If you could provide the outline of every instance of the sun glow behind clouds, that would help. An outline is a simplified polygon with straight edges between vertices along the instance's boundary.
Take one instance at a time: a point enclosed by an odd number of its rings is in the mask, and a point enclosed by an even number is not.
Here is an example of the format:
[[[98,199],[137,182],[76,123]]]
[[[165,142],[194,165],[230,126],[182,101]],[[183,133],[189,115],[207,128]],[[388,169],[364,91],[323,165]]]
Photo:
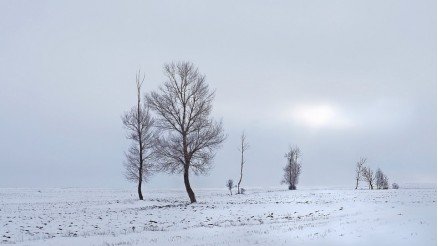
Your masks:
[[[299,105],[293,108],[291,113],[289,114],[292,118],[295,123],[311,128],[315,129],[326,128],[343,128],[351,126],[351,122],[338,110],[335,106],[327,104],[319,104],[315,105]]]

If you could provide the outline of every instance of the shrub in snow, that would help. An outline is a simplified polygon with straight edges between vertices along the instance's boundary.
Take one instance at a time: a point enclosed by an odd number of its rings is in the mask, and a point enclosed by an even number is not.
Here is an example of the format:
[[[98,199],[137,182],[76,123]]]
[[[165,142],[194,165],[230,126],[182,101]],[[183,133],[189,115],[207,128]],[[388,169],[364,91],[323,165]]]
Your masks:
[[[232,189],[234,185],[234,181],[231,179],[229,179],[228,181],[227,179],[226,186],[229,190],[230,191],[230,195],[232,195]]]

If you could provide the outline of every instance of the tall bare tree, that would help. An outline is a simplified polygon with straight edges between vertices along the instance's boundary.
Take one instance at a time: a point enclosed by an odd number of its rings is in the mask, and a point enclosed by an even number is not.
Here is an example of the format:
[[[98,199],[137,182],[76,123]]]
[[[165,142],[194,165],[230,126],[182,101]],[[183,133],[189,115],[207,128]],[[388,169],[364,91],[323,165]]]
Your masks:
[[[298,162],[298,158],[300,158],[301,154],[301,150],[297,147],[293,148],[291,147],[288,153],[287,152],[285,156],[287,159],[287,165],[283,168],[284,174],[283,179],[281,183],[284,184],[288,184],[289,191],[290,190],[296,190],[296,186],[298,182],[299,175],[301,174],[301,163]]]
[[[362,172],[362,176],[367,183],[368,183],[369,187],[369,189],[373,189],[374,187],[373,185],[375,178],[373,170],[369,167],[363,167]]]
[[[238,192],[236,193],[241,194],[240,186],[242,181],[243,173],[243,167],[246,161],[244,155],[245,151],[249,149],[249,145],[246,139],[246,136],[244,132],[243,132],[240,139],[240,145],[238,149],[241,154],[240,177],[237,188]]]
[[[364,165],[366,162],[366,158],[360,158],[360,159],[356,164],[356,178],[355,176],[356,180],[356,185],[355,189],[358,189],[359,182],[361,178],[362,174],[362,170],[364,166]]]
[[[151,108],[157,114],[157,120],[156,127],[160,130],[161,136],[157,138],[155,147],[157,159],[160,165],[162,170],[171,173],[183,173],[184,183],[187,192],[192,204],[196,201],[195,195],[190,185],[189,176],[191,170],[195,175],[202,174],[206,174],[212,166],[212,162],[215,152],[226,138],[223,132],[222,122],[215,121],[211,118],[212,104],[214,97],[214,91],[210,91],[206,81],[206,77],[198,72],[198,70],[191,62],[179,62],[164,65],[164,73],[167,79],[157,92],[153,92],[147,95],[146,99]]]
[[[122,121],[124,126],[127,131],[127,139],[131,140],[132,143],[127,152],[125,152],[126,160],[124,163],[125,169],[125,176],[129,181],[138,182],[137,191],[140,200],[143,200],[142,187],[142,183],[147,181],[147,177],[151,175],[152,165],[150,161],[152,153],[152,147],[154,139],[154,134],[152,130],[154,123],[154,121],[149,112],[148,106],[144,103],[141,102],[141,87],[146,76],[141,77],[140,72],[136,75],[137,99],[137,105],[133,107],[122,116]]]

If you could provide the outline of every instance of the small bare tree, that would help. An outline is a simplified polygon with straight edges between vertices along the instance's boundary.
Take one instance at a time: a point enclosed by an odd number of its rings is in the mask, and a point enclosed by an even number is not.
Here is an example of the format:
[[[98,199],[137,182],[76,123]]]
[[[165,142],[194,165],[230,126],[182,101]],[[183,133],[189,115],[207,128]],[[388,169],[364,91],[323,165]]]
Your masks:
[[[125,154],[127,160],[124,162],[125,170],[125,177],[130,181],[137,182],[137,188],[139,199],[143,201],[142,187],[142,183],[147,181],[148,176],[151,175],[152,164],[150,162],[152,152],[152,148],[154,136],[152,129],[154,122],[149,112],[148,106],[146,104],[142,104],[141,99],[141,88],[145,77],[140,78],[140,71],[136,76],[137,98],[137,105],[133,107],[122,116],[122,122],[127,131],[127,138],[133,142]]]
[[[291,147],[288,153],[287,152],[285,156],[287,159],[287,165],[283,168],[284,174],[283,179],[281,183],[284,184],[288,184],[289,191],[290,190],[296,190],[296,186],[298,182],[299,175],[301,174],[301,163],[298,162],[298,158],[300,158],[301,154],[301,150],[297,147],[293,148]]]
[[[355,189],[357,190],[358,188],[359,182],[361,178],[362,174],[362,170],[364,165],[366,162],[366,158],[360,158],[360,159],[356,164],[356,178],[355,176],[356,181],[356,185]]]
[[[192,171],[195,175],[202,174],[206,174],[212,166],[212,162],[215,154],[215,150],[219,148],[226,137],[223,132],[222,123],[214,121],[211,117],[212,105],[215,93],[210,91],[205,79],[205,75],[200,74],[195,66],[189,62],[179,62],[164,65],[164,72],[167,79],[157,92],[150,93],[146,98],[148,103],[151,108],[157,115],[157,122],[156,126],[159,131],[161,136],[157,138],[155,148],[156,156],[162,170],[172,173],[183,173],[184,183],[187,192],[192,204],[196,201],[195,195],[190,185],[189,176],[189,171]]]
[[[231,179],[229,179],[228,181],[227,179],[226,186],[229,190],[230,191],[230,195],[232,195],[232,189],[234,185],[234,181]]]
[[[246,136],[244,132],[243,132],[240,139],[240,145],[238,149],[241,154],[240,173],[240,178],[237,187],[237,192],[238,194],[242,194],[240,187],[242,181],[243,173],[243,167],[246,161],[244,157],[245,150],[246,151],[249,147],[249,145],[246,139]]]
[[[392,185],[392,189],[399,189],[399,185],[397,183],[393,183]]]
[[[362,172],[362,176],[367,183],[368,183],[369,187],[369,189],[373,189],[374,187],[373,185],[375,178],[373,170],[372,171],[370,167],[363,167]]]

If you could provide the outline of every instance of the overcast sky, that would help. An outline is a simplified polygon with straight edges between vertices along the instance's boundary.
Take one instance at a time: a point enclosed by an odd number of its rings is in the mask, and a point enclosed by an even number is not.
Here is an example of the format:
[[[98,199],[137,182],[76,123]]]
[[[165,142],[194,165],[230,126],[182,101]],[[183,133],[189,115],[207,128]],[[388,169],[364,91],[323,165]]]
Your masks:
[[[165,80],[162,70],[163,63],[174,61],[192,61],[206,77],[210,87],[216,90],[214,117],[223,120],[228,139],[216,155],[214,168],[209,175],[193,178],[193,188],[224,187],[227,178],[237,179],[239,174],[239,155],[237,148],[240,134],[244,129],[250,143],[242,186],[278,186],[282,176],[282,168],[285,164],[284,154],[290,145],[301,147],[303,172],[298,186],[353,186],[355,162],[362,156],[368,158],[368,164],[375,169],[379,167],[389,176],[390,182],[436,183],[436,65],[436,1],[430,0],[295,1],[111,1],[5,1],[0,2],[0,187],[134,187],[123,178],[123,154],[128,145],[120,118],[121,114],[135,104],[135,75],[138,68],[146,74],[144,92],[154,90]],[[146,188],[183,188],[183,176],[159,174],[151,178]]]

